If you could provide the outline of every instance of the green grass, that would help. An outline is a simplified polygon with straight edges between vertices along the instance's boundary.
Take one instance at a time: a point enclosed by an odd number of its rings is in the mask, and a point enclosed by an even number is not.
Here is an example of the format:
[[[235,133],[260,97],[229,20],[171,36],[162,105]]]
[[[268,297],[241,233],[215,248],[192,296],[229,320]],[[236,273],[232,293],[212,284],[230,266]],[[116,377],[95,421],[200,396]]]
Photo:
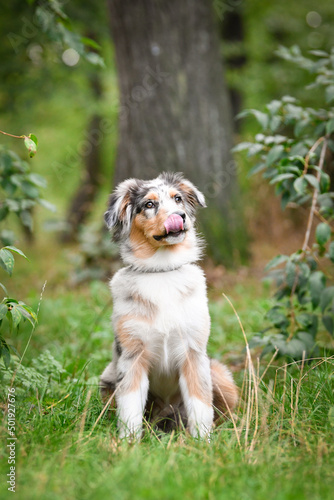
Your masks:
[[[334,405],[334,390],[333,359],[299,363],[287,367],[274,361],[269,367],[268,361],[251,364],[244,350],[245,344],[238,320],[229,303],[222,297],[211,298],[212,334],[209,346],[210,355],[226,361],[232,368],[241,393],[240,404],[232,420],[213,431],[211,443],[201,442],[189,437],[183,432],[171,435],[161,434],[148,427],[141,443],[130,445],[118,441],[114,416],[103,413],[97,387],[98,376],[109,360],[112,336],[109,320],[111,309],[108,287],[105,283],[93,282],[73,291],[51,281],[51,289],[46,286],[40,306],[38,327],[34,331],[21,368],[17,372],[14,384],[16,391],[16,499],[97,499],[105,497],[116,499],[276,499],[305,499],[322,500],[332,498],[334,483],[333,411]],[[248,336],[260,328],[263,314],[270,306],[267,289],[253,282],[247,282],[228,291]],[[1,479],[1,498],[6,497],[6,475],[9,471],[7,440],[7,418],[5,410],[2,424]],[[14,337],[14,343],[22,354],[32,332],[27,327]],[[2,371],[2,387],[8,387],[11,375]],[[29,303],[37,308],[40,294],[36,292]]]

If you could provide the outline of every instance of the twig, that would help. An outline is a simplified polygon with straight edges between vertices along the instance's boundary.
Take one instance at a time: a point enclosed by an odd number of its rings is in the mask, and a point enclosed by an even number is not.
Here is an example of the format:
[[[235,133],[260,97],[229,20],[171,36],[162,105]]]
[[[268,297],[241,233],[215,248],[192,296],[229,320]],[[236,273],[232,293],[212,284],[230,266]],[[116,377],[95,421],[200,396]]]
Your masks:
[[[22,364],[23,359],[30,344],[31,339],[37,325],[37,321],[36,320],[32,327],[31,333],[24,350],[19,362],[18,366],[13,374],[10,387],[13,387],[16,375]],[[43,285],[40,295],[40,297],[36,314],[36,318],[38,318],[40,308],[43,297],[44,292],[47,284],[47,280],[46,280]]]
[[[303,253],[307,250],[310,237],[311,230],[318,197],[319,192],[317,188],[314,188],[313,196],[312,199],[312,203],[310,212],[304,241],[302,249]],[[316,178],[318,182],[320,182],[321,172],[324,165],[325,155],[327,147],[327,138],[320,138],[314,145],[308,154],[307,158],[308,158],[313,148],[314,151],[316,145],[320,144],[320,139],[323,141],[323,144],[320,156],[319,167]]]
[[[306,174],[309,166],[309,162],[310,156],[325,139],[325,137],[320,137],[314,144],[311,148],[307,154],[305,158],[305,163],[303,172],[303,176]]]
[[[22,139],[26,138],[26,136],[25,135],[21,135],[21,136],[11,134],[0,130],[0,132],[1,134],[15,138]]]
[[[254,367],[251,356],[248,341],[242,323],[238,314],[232,303],[228,297],[223,293],[223,296],[228,302],[232,308],[236,316],[242,332],[245,341],[246,347],[246,357],[248,368],[249,375],[248,398],[247,407],[246,430],[245,441],[247,446],[248,442],[248,438],[249,426],[251,414],[251,398],[252,400],[252,408],[253,406],[253,401],[251,385],[253,380],[254,388],[253,388],[255,399],[255,427],[250,448],[252,451],[254,444],[255,440],[258,430],[258,417],[259,419],[258,410],[258,384],[256,378]]]
[[[89,402],[91,397],[92,391],[90,390],[89,389],[86,398],[86,400],[84,409],[80,423],[79,432],[79,439],[82,438],[84,430],[87,414]]]

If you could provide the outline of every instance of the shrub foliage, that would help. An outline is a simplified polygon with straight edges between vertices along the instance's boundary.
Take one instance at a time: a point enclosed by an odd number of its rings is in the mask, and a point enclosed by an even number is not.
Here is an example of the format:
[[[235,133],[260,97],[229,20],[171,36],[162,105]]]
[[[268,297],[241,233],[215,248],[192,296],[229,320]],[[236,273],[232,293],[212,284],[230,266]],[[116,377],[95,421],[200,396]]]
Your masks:
[[[31,212],[34,206],[39,204],[51,209],[52,205],[40,197],[40,189],[46,186],[46,182],[43,177],[31,172],[29,164],[23,160],[14,152],[1,147],[0,152],[0,190],[1,194],[0,209],[0,222],[2,226],[9,216],[13,214],[19,218],[21,224],[31,230],[33,225]],[[3,298],[0,304],[0,359],[2,358],[7,369],[10,361],[10,348],[16,352],[13,346],[7,343],[5,338],[15,330],[19,328],[21,322],[27,320],[34,326],[37,319],[35,312],[23,302],[11,297],[4,284],[0,282],[0,287],[3,293]],[[0,249],[0,267],[11,277],[14,269],[14,254],[27,258],[22,251],[13,245],[15,238],[13,231],[6,229],[0,229],[0,242],[5,246]],[[35,154],[37,146],[37,137],[31,134],[27,136],[13,136],[23,140],[31,158]],[[3,132],[4,135],[12,135]]]
[[[287,48],[281,47],[277,54],[295,65],[308,71],[313,77],[313,82],[306,88],[313,92],[319,92],[323,101],[321,107],[315,109],[304,105],[294,97],[287,96],[269,103],[263,111],[252,109],[243,111],[238,117],[254,116],[262,130],[255,136],[254,142],[242,142],[235,147],[233,151],[248,151],[248,156],[259,160],[251,170],[251,174],[262,172],[262,177],[275,187],[275,194],[280,197],[282,209],[289,207],[303,207],[307,215],[305,234],[301,247],[291,255],[277,255],[267,266],[277,283],[274,306],[267,312],[268,327],[253,338],[251,346],[264,345],[263,354],[276,351],[281,355],[286,355],[296,359],[317,353],[317,337],[321,333],[323,338],[330,335],[328,345],[332,344],[334,329],[334,241],[332,227],[334,215],[334,200],[333,181],[330,176],[334,150],[334,49],[329,53],[322,51],[311,51],[310,57],[304,57],[298,47]],[[314,239],[312,233],[316,222]]]

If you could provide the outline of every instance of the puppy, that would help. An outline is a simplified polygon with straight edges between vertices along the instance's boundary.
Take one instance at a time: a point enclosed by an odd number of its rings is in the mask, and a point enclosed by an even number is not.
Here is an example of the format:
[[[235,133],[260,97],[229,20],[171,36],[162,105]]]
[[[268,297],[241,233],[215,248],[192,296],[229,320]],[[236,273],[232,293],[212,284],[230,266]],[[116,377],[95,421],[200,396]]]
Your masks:
[[[215,420],[235,407],[237,400],[237,390],[229,370],[219,362],[208,358],[206,350],[210,329],[206,284],[203,272],[195,263],[201,257],[201,245],[194,228],[196,206],[206,207],[203,194],[180,174],[164,173],[152,181],[129,179],[121,183],[110,197],[110,203],[105,218],[108,228],[114,230],[114,239],[120,243],[120,254],[126,266],[116,273],[110,283],[113,300],[112,322],[115,336],[112,361],[103,372],[100,381],[102,397],[106,402],[113,393],[117,411],[119,434],[121,438],[137,438],[141,437],[143,416],[167,431],[177,425],[187,427],[192,436],[207,437]]]

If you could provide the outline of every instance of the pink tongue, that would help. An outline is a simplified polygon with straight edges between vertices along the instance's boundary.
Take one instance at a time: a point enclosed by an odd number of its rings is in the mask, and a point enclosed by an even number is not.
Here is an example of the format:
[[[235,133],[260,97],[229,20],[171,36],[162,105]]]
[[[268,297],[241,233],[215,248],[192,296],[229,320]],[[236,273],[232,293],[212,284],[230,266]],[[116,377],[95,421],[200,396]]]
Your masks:
[[[179,231],[183,230],[183,218],[179,215],[175,214],[171,214],[168,218],[164,223],[164,225],[166,229],[167,234],[171,232],[175,233]]]

